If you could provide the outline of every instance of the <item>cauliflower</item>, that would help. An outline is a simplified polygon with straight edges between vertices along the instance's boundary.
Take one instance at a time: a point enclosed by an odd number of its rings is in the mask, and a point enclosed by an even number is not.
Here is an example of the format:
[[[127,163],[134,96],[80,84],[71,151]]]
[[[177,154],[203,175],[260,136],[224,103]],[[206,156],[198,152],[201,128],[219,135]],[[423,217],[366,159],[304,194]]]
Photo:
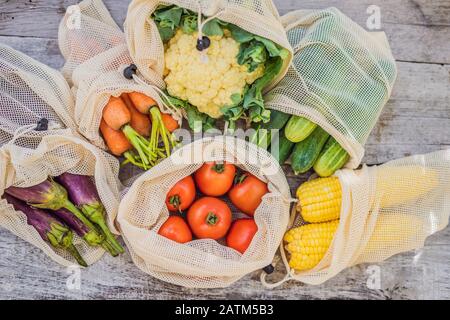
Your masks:
[[[239,54],[240,44],[232,38],[229,32],[225,32],[222,36],[210,36],[211,44],[207,51],[200,52],[196,49],[198,33],[186,34],[180,28],[166,45],[165,54],[165,81],[170,95],[186,101],[197,107],[200,112],[205,113],[213,118],[220,118],[222,114],[221,109],[226,106],[231,106],[236,103],[232,97],[242,97],[246,87],[264,75],[264,64],[259,65],[253,72],[249,72],[247,65],[239,65],[236,58]],[[207,59],[201,55],[206,54]]]

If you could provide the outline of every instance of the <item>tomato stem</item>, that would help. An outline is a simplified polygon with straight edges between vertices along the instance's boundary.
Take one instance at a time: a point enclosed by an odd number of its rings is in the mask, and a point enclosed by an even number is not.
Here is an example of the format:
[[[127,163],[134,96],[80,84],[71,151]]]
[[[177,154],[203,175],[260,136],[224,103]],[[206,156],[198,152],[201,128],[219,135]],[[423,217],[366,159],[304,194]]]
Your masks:
[[[225,165],[222,163],[215,163],[215,164],[212,168],[215,172],[219,173],[219,174],[224,172],[225,170]]]
[[[217,215],[213,212],[209,212],[206,218],[206,222],[210,225],[216,225],[219,221],[219,219]]]
[[[240,184],[244,182],[244,181],[248,176],[245,172],[244,174],[238,175],[236,175],[235,182],[235,184]]]
[[[180,211],[179,206],[180,208],[181,200],[179,195],[174,195],[169,198],[169,203],[175,207],[176,209]]]

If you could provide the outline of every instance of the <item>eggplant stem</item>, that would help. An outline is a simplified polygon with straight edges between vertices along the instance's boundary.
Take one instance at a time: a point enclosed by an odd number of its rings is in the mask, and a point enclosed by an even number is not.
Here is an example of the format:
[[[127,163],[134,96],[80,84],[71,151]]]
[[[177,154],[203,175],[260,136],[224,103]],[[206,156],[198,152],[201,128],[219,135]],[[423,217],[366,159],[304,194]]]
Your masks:
[[[74,204],[67,200],[64,206],[64,208],[68,210],[73,214],[79,219],[90,229],[89,234],[92,236],[91,241],[87,242],[91,245],[96,246],[94,245],[99,245],[104,241],[104,237],[100,234],[97,232],[95,227],[91,222]]]
[[[76,248],[73,244],[71,244],[66,248],[69,253],[74,257],[78,264],[84,267],[88,267],[88,265],[82,257]]]
[[[117,253],[123,253],[124,251],[123,247],[118,243],[115,237],[111,232],[106,224],[103,214],[104,206],[100,204],[86,205],[81,206],[81,210],[86,217],[94,224],[98,226],[104,235],[106,240],[112,247]]]

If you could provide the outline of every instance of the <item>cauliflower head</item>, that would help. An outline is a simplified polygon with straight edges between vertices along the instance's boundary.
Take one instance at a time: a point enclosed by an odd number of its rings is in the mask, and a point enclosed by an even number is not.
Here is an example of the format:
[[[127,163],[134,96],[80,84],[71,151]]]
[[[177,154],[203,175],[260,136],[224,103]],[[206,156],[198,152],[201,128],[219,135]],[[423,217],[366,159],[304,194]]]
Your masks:
[[[237,60],[240,44],[233,39],[228,31],[222,36],[210,36],[211,44],[207,50],[200,52],[196,49],[198,33],[186,34],[180,29],[165,47],[165,80],[169,94],[180,99],[184,100],[197,107],[199,111],[208,115],[213,118],[220,118],[222,114],[221,109],[226,106],[231,106],[236,102],[231,98],[237,96],[242,98],[245,88],[264,75],[264,66],[262,65],[250,73],[247,66],[238,64]],[[202,58],[202,53],[206,55],[208,59]]]

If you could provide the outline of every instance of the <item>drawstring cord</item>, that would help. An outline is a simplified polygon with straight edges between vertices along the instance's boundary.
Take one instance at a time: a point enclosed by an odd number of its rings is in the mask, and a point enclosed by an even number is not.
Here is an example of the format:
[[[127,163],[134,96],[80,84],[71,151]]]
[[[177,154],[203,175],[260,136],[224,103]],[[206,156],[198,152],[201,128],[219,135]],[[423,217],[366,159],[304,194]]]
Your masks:
[[[162,97],[161,101],[162,107],[163,105],[164,110],[176,116],[177,120],[180,126],[183,116],[181,110],[172,104],[169,97],[165,94],[165,92],[158,87],[154,85],[148,83],[141,79],[137,74],[133,74],[132,77],[135,82],[145,87],[149,87],[154,90]]]
[[[43,119],[41,119],[38,124],[31,124],[22,126],[16,129],[13,134],[13,138],[5,145],[10,146],[14,145],[17,140],[27,134],[33,131],[45,131],[50,130],[61,129],[61,126],[56,123],[52,122],[51,122],[47,125],[45,125],[45,130],[40,129],[40,124],[42,120]]]
[[[206,51],[208,49],[209,45],[209,44],[205,47],[204,48],[205,42],[205,40],[203,34],[203,29],[206,24],[215,19],[221,16],[225,11],[223,8],[214,15],[209,17],[203,21],[201,20],[203,19],[202,8],[200,1],[199,0],[197,1],[198,13],[198,17],[197,21],[198,25],[198,43],[197,47],[200,52],[200,58],[203,63],[208,63],[209,61]]]

